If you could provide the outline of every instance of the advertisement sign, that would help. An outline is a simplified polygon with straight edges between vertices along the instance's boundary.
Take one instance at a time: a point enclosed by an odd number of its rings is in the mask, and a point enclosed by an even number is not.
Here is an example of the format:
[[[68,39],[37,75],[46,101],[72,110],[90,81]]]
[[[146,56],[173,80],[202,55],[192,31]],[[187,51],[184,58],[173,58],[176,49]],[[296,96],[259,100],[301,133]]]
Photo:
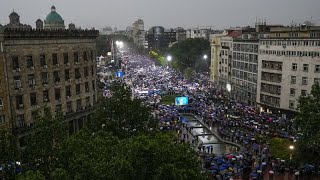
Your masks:
[[[119,71],[117,72],[116,73],[116,77],[123,77],[123,71]]]
[[[175,105],[188,105],[188,97],[176,97],[175,100]]]

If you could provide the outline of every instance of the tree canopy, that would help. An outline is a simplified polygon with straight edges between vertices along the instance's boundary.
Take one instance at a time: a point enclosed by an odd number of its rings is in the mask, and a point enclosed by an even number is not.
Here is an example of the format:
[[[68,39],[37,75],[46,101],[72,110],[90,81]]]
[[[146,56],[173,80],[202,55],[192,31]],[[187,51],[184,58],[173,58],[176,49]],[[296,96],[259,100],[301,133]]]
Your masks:
[[[309,162],[317,164],[320,160],[320,87],[318,83],[312,86],[311,93],[305,97],[301,96],[299,100],[298,112],[296,117],[295,122],[301,133],[302,134],[298,141],[297,146],[297,151],[298,155],[302,161]]]
[[[172,63],[174,68],[176,68],[183,72],[184,72],[184,69],[189,68],[193,69],[197,71],[207,71],[209,70],[210,60],[210,43],[208,40],[201,38],[196,38],[192,39],[187,39],[178,43],[174,44],[168,51],[172,55],[173,59]],[[202,57],[207,54],[208,58],[206,60]]]

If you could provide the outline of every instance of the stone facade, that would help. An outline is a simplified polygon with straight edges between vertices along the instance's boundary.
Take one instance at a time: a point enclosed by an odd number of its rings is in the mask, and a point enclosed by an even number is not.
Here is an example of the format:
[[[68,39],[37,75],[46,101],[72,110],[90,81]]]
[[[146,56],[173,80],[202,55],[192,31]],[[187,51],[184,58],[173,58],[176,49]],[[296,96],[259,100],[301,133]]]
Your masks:
[[[95,40],[98,35],[98,31],[42,30],[4,29],[0,36],[1,49],[0,58],[1,67],[0,78],[1,87],[0,90],[4,104],[1,113],[6,115],[6,121],[5,126],[14,128],[13,130],[20,138],[27,134],[25,130],[32,126],[33,120],[36,115],[41,115],[44,107],[48,107],[53,114],[60,112],[65,116],[66,120],[69,124],[70,133],[82,128],[97,99],[96,68],[96,45]]]

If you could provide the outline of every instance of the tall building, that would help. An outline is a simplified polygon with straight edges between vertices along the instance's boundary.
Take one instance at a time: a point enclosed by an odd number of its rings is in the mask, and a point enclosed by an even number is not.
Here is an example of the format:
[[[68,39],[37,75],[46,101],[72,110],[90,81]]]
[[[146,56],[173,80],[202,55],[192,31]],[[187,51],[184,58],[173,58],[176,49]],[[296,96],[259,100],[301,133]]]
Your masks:
[[[144,47],[145,37],[144,23],[143,20],[139,19],[133,23],[132,26],[132,34],[133,40],[136,45],[140,47]]]
[[[293,111],[297,108],[299,96],[304,96],[308,93],[310,93],[312,85],[320,82],[320,26],[300,25],[302,26],[278,27],[274,27],[270,29],[270,35],[260,39],[258,65],[257,98],[256,100],[261,110],[268,111],[279,112]]]
[[[147,35],[147,40],[148,48],[151,49],[159,51],[161,51],[176,42],[176,31],[175,31],[172,29],[165,29],[164,27],[160,26],[155,26],[151,28],[150,28]]]
[[[84,30],[72,31],[66,30],[60,31],[58,24],[62,29],[62,23],[61,18],[56,19],[52,16],[52,10],[45,22],[46,28],[42,30],[17,28],[9,28],[5,26],[0,27],[0,127],[11,128],[13,132],[19,139],[20,145],[23,146],[26,135],[27,136],[36,116],[41,115],[45,107],[49,108],[53,114],[62,113],[69,126],[69,130],[70,134],[84,127],[87,120],[93,111],[93,107],[97,100],[96,69],[96,38],[99,32],[94,30]]]

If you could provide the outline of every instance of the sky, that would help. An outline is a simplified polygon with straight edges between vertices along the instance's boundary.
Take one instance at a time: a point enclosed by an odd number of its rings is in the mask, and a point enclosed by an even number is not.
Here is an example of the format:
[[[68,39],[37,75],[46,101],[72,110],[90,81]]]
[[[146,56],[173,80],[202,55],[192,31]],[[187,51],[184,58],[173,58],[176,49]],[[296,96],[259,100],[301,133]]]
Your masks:
[[[210,26],[214,29],[223,29],[231,27],[253,25],[255,24],[256,19],[267,19],[267,24],[280,24],[289,25],[291,22],[302,23],[307,20],[313,20],[320,25],[320,0],[0,0],[0,24],[7,24],[9,20],[8,16],[13,10],[19,14],[21,23],[30,25],[35,27],[35,21],[39,18],[43,20],[50,11],[51,6],[55,5],[57,11],[65,21],[66,26],[72,22],[83,28],[93,28],[100,29],[106,26],[116,27],[124,30],[127,26],[131,26],[133,22],[139,18],[145,21],[145,29],[158,25],[168,28],[182,27],[187,28],[192,28]]]

